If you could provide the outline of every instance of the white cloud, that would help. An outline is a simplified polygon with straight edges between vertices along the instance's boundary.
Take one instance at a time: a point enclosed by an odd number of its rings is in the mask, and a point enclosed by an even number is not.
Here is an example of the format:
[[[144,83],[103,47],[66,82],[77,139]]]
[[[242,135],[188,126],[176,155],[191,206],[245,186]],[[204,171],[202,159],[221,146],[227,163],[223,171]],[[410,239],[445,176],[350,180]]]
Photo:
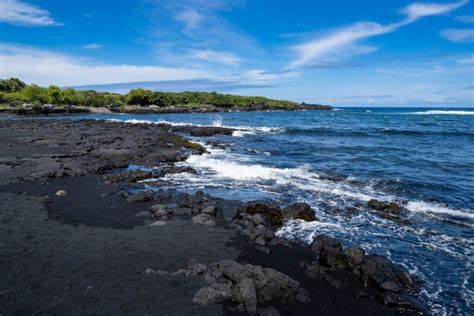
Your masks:
[[[406,7],[401,11],[407,16],[399,22],[385,25],[372,22],[360,22],[334,32],[324,37],[315,39],[293,47],[298,56],[293,62],[291,62],[288,68],[295,68],[309,65],[312,63],[317,62],[329,55],[340,54],[348,56],[363,53],[365,52],[352,51],[349,47],[361,47],[356,44],[362,40],[396,31],[400,27],[412,23],[425,16],[436,15],[452,11],[467,3],[467,0],[462,0],[464,1],[453,3],[436,4],[430,3],[415,3]]]
[[[469,43],[474,42],[474,29],[445,29],[440,32],[440,35],[444,38],[452,42],[459,43]]]
[[[455,10],[468,3],[468,0],[463,0],[463,1],[452,3],[414,3],[408,6],[402,10],[402,14],[403,13],[407,15],[407,21],[415,21],[423,17],[437,15],[447,13]]]
[[[24,26],[44,26],[59,25],[62,24],[53,19],[48,11],[36,6],[27,3],[19,0],[0,0],[0,22]]]
[[[474,65],[474,54],[472,54],[461,58],[459,58],[455,60],[456,62],[457,63],[461,65]]]
[[[232,66],[238,66],[242,60],[242,59],[232,52],[218,51],[208,49],[206,50],[191,50],[189,55],[193,58],[213,62],[224,64]]]
[[[185,24],[185,29],[189,29],[188,30],[197,28],[203,19],[203,17],[200,13],[193,9],[189,8],[179,12],[175,17],[176,20]]]
[[[270,73],[262,70],[249,70],[238,74],[218,72],[210,69],[155,66],[141,66],[125,64],[112,64],[98,63],[93,60],[62,54],[40,49],[10,44],[0,44],[0,78],[17,77],[29,83],[35,83],[45,86],[52,84],[63,86],[70,86],[93,85],[137,82],[193,80],[212,80],[235,85],[246,85],[263,86],[297,76],[299,73],[291,72]]]
[[[94,61],[38,49],[6,44],[0,44],[0,63],[3,65],[0,68],[0,77],[4,78],[13,77],[21,78],[27,82],[43,85],[56,84],[63,86],[116,83],[125,82],[150,81],[175,80],[185,80],[203,78],[212,78],[216,75],[206,70],[197,69],[177,68],[157,66],[140,66],[125,64],[112,64],[94,63]]]
[[[82,46],[82,48],[87,49],[94,50],[102,48],[103,46],[99,44],[95,43],[90,43],[92,44],[87,44]]]
[[[455,17],[455,20],[459,22],[469,24],[473,24],[474,22],[474,15],[460,15]]]

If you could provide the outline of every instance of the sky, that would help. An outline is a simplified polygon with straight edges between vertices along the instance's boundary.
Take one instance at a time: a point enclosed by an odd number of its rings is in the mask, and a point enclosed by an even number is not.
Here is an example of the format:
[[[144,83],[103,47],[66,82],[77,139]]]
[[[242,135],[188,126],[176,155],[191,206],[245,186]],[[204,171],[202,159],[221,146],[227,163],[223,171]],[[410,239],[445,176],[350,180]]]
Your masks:
[[[338,106],[395,106],[474,107],[474,0],[429,1],[379,0],[104,0],[0,0],[0,78],[16,77],[26,82],[46,86],[50,84],[124,93],[132,88],[141,87],[159,91],[213,91],[232,94],[257,95],[309,103],[328,104]]]

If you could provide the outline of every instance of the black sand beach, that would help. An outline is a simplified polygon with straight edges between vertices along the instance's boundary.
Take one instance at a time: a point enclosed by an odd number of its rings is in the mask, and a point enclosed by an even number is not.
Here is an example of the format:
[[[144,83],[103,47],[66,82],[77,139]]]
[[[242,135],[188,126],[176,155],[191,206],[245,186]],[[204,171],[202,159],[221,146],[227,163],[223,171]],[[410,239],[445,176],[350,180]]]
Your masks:
[[[3,120],[0,126],[0,315],[61,314],[106,314],[201,315],[243,314],[278,315],[375,315],[420,314],[423,308],[407,293],[416,291],[415,283],[408,274],[380,257],[363,255],[359,258],[331,240],[321,239],[310,247],[273,236],[275,225],[274,211],[280,208],[269,203],[253,204],[217,199],[200,192],[190,195],[174,191],[143,192],[137,195],[129,189],[139,187],[137,180],[150,175],[123,171],[130,164],[159,167],[156,172],[160,175],[193,170],[181,170],[173,164],[206,150],[176,133],[204,136],[230,131],[222,128],[172,127],[168,125],[144,125],[93,121]],[[286,209],[287,218],[304,218],[303,206]],[[272,287],[259,286],[262,282]]]

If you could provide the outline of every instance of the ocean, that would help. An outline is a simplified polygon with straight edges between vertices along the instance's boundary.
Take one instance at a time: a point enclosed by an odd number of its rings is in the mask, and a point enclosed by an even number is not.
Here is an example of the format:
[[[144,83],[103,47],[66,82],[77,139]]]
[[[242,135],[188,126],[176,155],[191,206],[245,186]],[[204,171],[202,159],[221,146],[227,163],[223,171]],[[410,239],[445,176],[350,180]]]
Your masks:
[[[195,140],[208,148],[209,153],[201,156],[192,156],[182,163],[198,171],[198,175],[185,174],[169,175],[164,178],[160,187],[169,187],[191,192],[201,189],[216,196],[247,201],[259,199],[272,199],[283,205],[295,202],[307,202],[314,208],[319,221],[310,223],[299,221],[288,222],[277,234],[309,243],[317,234],[327,234],[343,240],[346,245],[359,244],[368,252],[381,254],[405,267],[421,281],[423,290],[418,296],[434,314],[470,314],[474,307],[474,279],[473,275],[474,253],[474,109],[380,108],[337,108],[331,111],[196,113],[186,114],[134,115],[122,114],[69,116],[62,119],[99,119],[151,124],[156,123],[212,125],[237,128],[232,136],[216,136],[209,139],[226,145],[224,149],[213,149],[201,138]],[[367,207],[367,201],[374,198],[399,203],[404,209],[404,215],[411,224],[403,224],[380,218]]]

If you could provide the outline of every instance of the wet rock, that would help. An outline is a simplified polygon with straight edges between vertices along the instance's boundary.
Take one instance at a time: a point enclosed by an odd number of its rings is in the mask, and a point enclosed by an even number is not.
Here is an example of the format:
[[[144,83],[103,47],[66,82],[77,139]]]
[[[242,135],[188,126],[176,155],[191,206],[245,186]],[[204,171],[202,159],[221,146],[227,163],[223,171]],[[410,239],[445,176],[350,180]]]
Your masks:
[[[345,248],[343,252],[347,259],[347,264],[348,262],[349,267],[353,269],[358,266],[362,263],[365,257],[365,252],[361,247],[357,246],[353,246],[351,247]]]
[[[306,203],[296,203],[289,205],[282,210],[284,218],[299,219],[304,220],[309,222],[314,221],[318,220],[317,219],[315,215],[315,211]]]
[[[382,294],[382,299],[385,306],[389,307],[393,307],[402,309],[405,311],[411,311],[411,315],[423,315],[424,307],[414,299],[406,295],[402,294],[398,294],[391,292]]]
[[[376,255],[369,255],[359,267],[358,272],[366,287],[369,281],[377,285],[380,290],[385,291],[399,292],[403,289],[411,290],[411,288],[417,288],[411,277],[407,277],[408,273],[401,268],[396,266],[384,257]],[[401,280],[412,286],[407,288],[401,281]]]
[[[244,213],[253,215],[255,214],[259,214],[265,217],[265,218],[272,227],[277,228],[282,226],[284,217],[280,209],[276,204],[267,202],[257,201],[248,203],[238,211],[237,218],[239,218],[243,212]]]
[[[194,224],[200,224],[208,226],[215,226],[216,223],[215,222],[209,214],[200,214],[195,216],[191,219]]]
[[[395,282],[391,280],[388,280],[383,282],[379,285],[380,289],[397,293],[401,291],[401,287]]]
[[[399,270],[397,273],[397,278],[404,287],[407,292],[412,293],[417,293],[420,291],[420,287],[416,281],[413,278],[408,271],[404,270]]]
[[[338,252],[342,252],[342,245],[340,241],[334,238],[330,237],[326,235],[317,235],[313,240],[310,246],[311,249],[316,258],[319,258],[320,252],[323,248],[333,248]]]
[[[141,203],[153,201],[155,193],[152,191],[141,191],[127,197],[126,200],[129,203]]]
[[[124,172],[106,175],[102,178],[107,182],[105,183],[122,183],[120,182],[129,183],[135,183],[135,182],[153,177],[153,173],[149,171],[141,170],[132,170]]]
[[[65,190],[59,190],[54,194],[57,196],[65,196],[67,194]]]
[[[226,128],[220,127],[191,127],[190,126],[189,131],[192,136],[202,137],[206,137],[216,135],[231,135],[233,131],[233,129]]]
[[[387,212],[392,214],[396,214],[400,212],[401,209],[399,205],[393,202],[384,202],[374,199],[372,199],[367,202],[368,206],[375,210],[383,212]]]

